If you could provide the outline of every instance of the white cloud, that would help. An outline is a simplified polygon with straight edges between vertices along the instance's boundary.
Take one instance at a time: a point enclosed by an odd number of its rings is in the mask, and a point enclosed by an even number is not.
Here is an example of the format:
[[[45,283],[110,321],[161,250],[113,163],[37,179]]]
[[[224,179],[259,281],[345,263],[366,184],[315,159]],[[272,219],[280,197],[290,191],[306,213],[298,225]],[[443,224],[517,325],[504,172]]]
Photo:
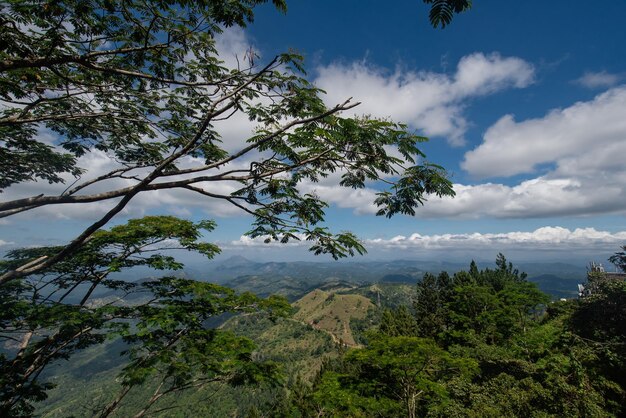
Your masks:
[[[364,62],[357,62],[350,64],[340,64],[336,63],[318,68],[318,75],[314,83],[328,92],[325,99],[329,106],[343,102],[348,96],[363,103],[355,109],[353,113],[368,114],[377,117],[390,117],[396,121],[405,122],[431,136],[445,136],[451,144],[460,145],[464,142],[463,136],[469,123],[463,115],[463,108],[466,101],[472,98],[487,95],[508,88],[523,88],[532,83],[534,78],[534,67],[518,57],[503,57],[496,53],[489,54],[475,53],[461,58],[454,75],[423,71],[418,72],[397,70],[391,73]]]
[[[489,183],[472,186],[456,185],[457,196],[455,200],[444,199],[431,201],[424,211],[425,216],[454,216],[535,217],[626,213],[626,165],[623,158],[626,153],[626,119],[623,115],[626,108],[626,85],[606,91],[588,102],[578,102],[569,107],[548,112],[544,117],[517,122],[511,115],[505,116],[487,130],[481,145],[466,154],[461,166],[475,177],[506,177],[543,171],[541,175],[512,186]]]
[[[481,217],[516,218],[585,215],[601,213],[624,213],[626,206],[626,172],[623,161],[626,150],[626,119],[622,115],[626,105],[626,87],[619,87],[600,95],[593,100],[550,112],[545,117],[518,122],[510,115],[505,116],[485,132],[483,144],[466,154],[462,167],[476,177],[510,176],[544,170],[534,178],[512,185],[489,183],[473,185],[455,184],[456,198],[431,198],[424,207],[418,209],[417,216],[427,218],[477,218]],[[522,88],[533,82],[534,72],[533,66],[519,58],[475,53],[461,59],[454,74],[406,71],[387,72],[364,62],[331,65],[319,68],[316,83],[329,92],[325,100],[332,105],[352,96],[363,103],[354,111],[406,122],[424,130],[425,134],[446,136],[453,144],[460,144],[469,123],[462,113],[468,100],[510,88]],[[189,217],[192,209],[203,210],[209,217],[242,215],[241,210],[226,202],[201,196],[184,190],[165,190],[139,194],[121,216],[140,216],[150,211],[163,211]],[[301,185],[302,192],[314,193],[341,208],[353,208],[356,214],[374,214],[378,209],[372,204],[376,191],[372,188],[356,190],[338,187],[340,172],[318,183]],[[93,219],[106,213],[115,201],[94,204],[50,206],[19,216],[20,220],[33,218],[56,219]],[[254,130],[254,126],[241,111],[229,120],[216,123],[215,128],[223,135],[225,148],[235,151]],[[217,46],[229,66],[234,66],[252,43],[243,31],[229,29],[217,39]],[[46,193],[60,193],[66,186],[35,182],[8,189],[2,197],[10,199]],[[90,170],[84,178],[90,178],[118,167],[103,153],[94,151],[81,158],[78,164]],[[214,193],[229,194],[237,188],[237,183],[201,185]],[[127,186],[133,183],[127,180],[116,180],[88,190],[97,191]],[[41,131],[41,138],[50,142],[49,132]]]
[[[626,150],[626,119],[621,116],[626,105],[626,87],[612,89],[588,102],[577,103],[565,109],[551,111],[545,117],[517,122],[507,115],[486,131],[483,144],[466,154],[463,166],[470,174],[485,176],[507,176],[533,172],[545,165],[550,166],[543,174],[512,185],[492,183],[454,185],[457,196],[452,199],[431,197],[424,207],[417,209],[417,216],[423,218],[457,218],[474,219],[483,217],[506,218],[531,218],[626,213],[626,168],[622,160]],[[169,190],[145,193],[137,197],[127,209],[126,216],[138,216],[148,211],[163,208],[171,213],[186,215],[194,208],[205,211],[210,216],[238,216],[243,212],[226,202],[202,197],[191,192]],[[373,204],[376,190],[370,187],[354,190],[337,186],[341,173],[337,172],[320,182],[301,184],[301,192],[316,194],[323,200],[342,208],[352,208],[356,214],[373,214],[378,210]],[[107,209],[107,205],[95,205],[91,208],[67,204],[68,210],[63,207],[52,207],[40,213],[44,216],[89,218]],[[106,156],[91,152],[81,164],[91,168],[90,175],[96,175],[110,168]],[[202,185],[215,193],[228,194],[237,188],[237,184],[222,183],[214,185]],[[36,195],[40,189],[34,188],[27,195]],[[190,166],[198,161],[186,161]]]
[[[390,116],[397,120],[405,120],[418,126],[425,125],[427,135],[449,135],[452,141],[460,143],[468,122],[462,117],[463,101],[473,97],[489,94],[510,87],[523,87],[532,82],[534,71],[531,65],[518,58],[506,58],[496,54],[488,55],[477,53],[464,57],[458,64],[456,74],[452,76],[430,72],[413,72],[388,74],[364,63],[356,63],[351,66],[333,65],[319,69],[317,83],[329,88],[328,102],[341,102],[351,95],[346,89],[365,93],[365,97],[357,97],[365,102],[357,111],[383,117]],[[162,210],[181,216],[190,216],[194,208],[204,211],[209,217],[242,215],[241,210],[226,202],[201,196],[192,192],[181,190],[163,190],[143,193],[134,198],[120,215],[124,217],[137,217],[151,211]],[[376,191],[372,189],[354,190],[336,187],[339,174],[318,184],[301,186],[304,191],[318,194],[323,199],[342,207],[354,207],[357,214],[375,213],[376,209],[372,203]],[[112,200],[98,203],[48,206],[17,215],[16,220],[37,219],[64,219],[93,220],[109,211],[118,200]],[[255,44],[241,28],[229,28],[216,37],[216,46],[227,67],[233,68],[242,63],[247,50]],[[216,122],[214,127],[222,136],[225,148],[231,152],[238,150],[254,130],[255,125],[240,111],[227,120]],[[75,180],[68,176],[66,184],[50,185],[44,182],[31,182],[7,189],[3,197],[8,200],[41,194],[59,194]],[[100,151],[92,151],[79,159],[78,165],[88,170],[82,180],[95,177],[119,167],[110,157]],[[134,182],[129,180],[115,179],[95,185],[84,191],[91,193],[131,186]],[[209,191],[221,194],[230,194],[239,186],[233,183],[199,184]],[[39,133],[40,139],[52,144],[56,136],[45,130]],[[188,160],[188,165],[199,162]]]
[[[454,92],[461,97],[465,97],[473,95],[482,95],[492,93],[509,87],[524,88],[533,82],[534,74],[534,67],[522,59],[515,57],[508,57],[504,58],[496,53],[485,55],[481,53],[475,53],[464,57],[459,62],[453,85]]]
[[[568,229],[560,226],[545,226],[532,231],[518,231],[499,233],[485,233],[441,234],[423,235],[416,233],[388,238],[365,239],[363,243],[368,250],[367,259],[381,259],[424,258],[430,260],[467,261],[473,258],[492,260],[496,253],[503,252],[517,261],[525,260],[533,262],[551,260],[566,260],[579,263],[596,259],[605,259],[617,249],[626,239],[626,231],[612,232],[587,228]],[[286,245],[274,242],[267,244],[263,238],[252,238],[242,235],[239,239],[226,243],[219,243],[220,247],[228,253],[275,259],[308,259],[310,255],[307,250],[311,243],[306,241],[293,241]],[[328,261],[323,258],[315,258],[320,261]]]
[[[416,218],[438,218],[475,219],[486,217],[501,218],[530,218],[587,215],[598,213],[624,213],[626,201],[622,186],[617,184],[616,180],[602,184],[597,183],[593,185],[574,179],[551,179],[544,176],[524,181],[517,185],[511,186],[495,183],[487,183],[474,185],[454,184],[455,198],[430,196],[424,206],[420,207],[416,210]],[[353,208],[356,215],[371,215],[376,213],[378,209],[373,203],[377,190],[370,188],[354,190],[336,186],[312,184],[303,189],[314,193],[323,200],[341,208]],[[622,179],[622,184],[626,184],[626,179]]]
[[[216,36],[216,48],[219,53],[219,57],[224,63],[223,65],[230,69],[235,69],[239,68],[244,69],[249,66],[248,62],[245,58],[247,51],[251,48],[257,56],[261,53],[255,49],[253,40],[251,40],[246,32],[240,27],[236,27],[225,28],[224,31]]]
[[[13,242],[7,241],[0,239],[0,247],[3,246],[7,245],[11,245],[15,243]]]
[[[615,74],[609,73],[605,71],[599,72],[587,72],[582,76],[574,81],[575,83],[590,89],[611,87],[617,84],[622,80],[623,80],[624,76],[620,74]]]
[[[571,178],[552,179],[547,177],[539,177],[534,179],[527,180],[513,186],[490,183],[471,185],[456,184],[454,188],[457,194],[455,198],[431,198],[424,207],[418,210],[418,216],[428,218],[442,217],[453,218],[475,218],[484,217],[507,218],[530,218],[587,215],[598,213],[624,213],[625,198],[622,188],[613,182],[605,184],[596,184],[592,186],[587,182]]]
[[[367,246],[371,248],[375,247],[405,249],[415,248],[420,249],[485,249],[504,250],[508,248],[537,250],[542,248],[553,249],[556,245],[562,250],[569,250],[573,248],[580,248],[584,249],[588,247],[614,249],[626,239],[626,231],[612,233],[605,231],[599,231],[593,228],[579,228],[572,230],[557,226],[546,226],[530,232],[486,233],[457,234],[423,235],[416,233],[409,236],[400,235],[389,239],[374,239],[366,240]]]
[[[250,121],[249,117],[243,111],[238,111],[227,119],[213,123],[214,129],[219,133],[221,142],[220,146],[230,153],[236,152],[243,148],[247,145],[246,141],[254,135],[255,129],[257,127],[257,123],[253,121]]]
[[[290,247],[308,247],[312,245],[312,241],[307,241],[304,234],[297,233],[295,234],[300,240],[291,239],[286,243],[281,243],[280,241],[270,240],[266,242],[270,237],[268,236],[263,236],[252,238],[245,235],[240,236],[237,240],[234,240],[224,245],[219,246],[224,249],[249,248],[256,247],[270,249],[282,249]]]
[[[623,114],[626,107],[626,86],[621,86],[599,95],[589,102],[578,102],[568,108],[553,110],[544,117],[517,122],[511,114],[503,117],[486,131],[482,144],[475,149],[466,153],[462,167],[472,175],[480,177],[509,176],[536,171],[537,165],[549,163],[561,163],[573,158],[595,168],[606,167],[607,162],[614,167],[620,157],[612,152],[626,150],[626,119]],[[608,147],[614,148],[608,156],[604,151]]]
[[[338,185],[339,179],[334,184],[329,182],[313,183],[307,182],[299,186],[299,190],[303,193],[309,193],[317,196],[324,201],[335,205],[340,208],[353,208],[355,214],[374,214],[379,209],[372,203],[376,197],[376,190],[370,188],[358,189],[347,188]]]

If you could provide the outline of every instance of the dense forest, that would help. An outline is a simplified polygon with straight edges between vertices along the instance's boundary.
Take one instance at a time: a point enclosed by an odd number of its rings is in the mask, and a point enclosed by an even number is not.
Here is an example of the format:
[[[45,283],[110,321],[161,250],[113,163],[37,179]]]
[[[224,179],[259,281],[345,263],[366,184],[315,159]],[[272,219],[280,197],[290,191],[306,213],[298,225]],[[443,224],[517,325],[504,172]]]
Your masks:
[[[153,395],[160,385],[149,379],[135,383],[112,416],[133,416],[149,405],[150,416],[273,416],[277,417],[340,416],[511,416],[623,416],[626,397],[626,281],[590,274],[586,286],[593,289],[589,296],[565,300],[543,293],[500,254],[494,268],[478,269],[473,261],[467,270],[454,273],[426,274],[416,283],[378,283],[363,285],[333,280],[318,285],[326,290],[317,289],[295,299],[290,308],[274,314],[250,312],[219,319],[211,325],[247,343],[248,353],[256,360],[255,373],[242,380],[217,380],[174,390],[153,402]],[[92,416],[119,394],[118,376],[127,374],[129,343],[116,339],[74,354],[70,361],[54,364],[41,378],[56,386],[48,391],[49,398],[37,405],[36,414],[46,417]]]
[[[478,270],[472,262],[469,271],[453,274],[429,275],[417,284],[417,291],[412,304],[383,312],[379,326],[367,332],[367,343],[364,348],[349,350],[344,356],[325,363],[310,388],[301,390],[286,407],[285,415],[322,416],[372,416],[372,410],[379,416],[622,416],[626,402],[626,281],[598,281],[592,296],[575,300],[552,301],[519,273],[500,254],[496,269]]]

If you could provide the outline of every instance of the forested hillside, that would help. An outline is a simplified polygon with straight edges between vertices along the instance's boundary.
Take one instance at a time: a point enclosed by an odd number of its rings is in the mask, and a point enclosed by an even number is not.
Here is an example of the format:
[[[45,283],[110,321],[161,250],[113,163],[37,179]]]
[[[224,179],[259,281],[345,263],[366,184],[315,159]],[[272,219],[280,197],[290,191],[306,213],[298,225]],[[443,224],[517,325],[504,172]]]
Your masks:
[[[373,410],[380,416],[514,416],[621,416],[626,398],[626,282],[596,282],[597,292],[587,298],[553,301],[500,255],[494,268],[478,269],[473,262],[465,272],[429,274],[414,285],[392,284],[326,286],[327,290],[316,290],[293,302],[293,311],[285,318],[272,318],[265,314],[243,314],[227,319],[219,326],[255,342],[254,358],[277,365],[279,372],[274,379],[234,388],[220,384],[209,384],[200,388],[185,390],[175,398],[155,403],[155,416],[316,416],[370,416]],[[70,411],[77,416],[87,416],[115,392],[115,377],[124,365],[121,342],[114,342],[99,350],[90,349],[78,355],[68,371],[66,365],[50,371],[57,386],[38,411],[45,417],[63,417]],[[147,400],[154,385],[148,384],[135,388],[116,416],[125,416]]]
[[[626,283],[622,281],[602,281],[593,295],[584,299],[552,302],[500,255],[496,269],[478,270],[473,262],[468,271],[450,275],[444,272],[437,276],[429,275],[419,282],[413,303],[383,312],[379,325],[368,331],[366,348],[349,350],[343,357],[327,361],[310,388],[293,396],[284,413],[306,416],[370,416],[373,410],[379,416],[479,416],[483,417],[578,416],[623,416],[626,402]]]

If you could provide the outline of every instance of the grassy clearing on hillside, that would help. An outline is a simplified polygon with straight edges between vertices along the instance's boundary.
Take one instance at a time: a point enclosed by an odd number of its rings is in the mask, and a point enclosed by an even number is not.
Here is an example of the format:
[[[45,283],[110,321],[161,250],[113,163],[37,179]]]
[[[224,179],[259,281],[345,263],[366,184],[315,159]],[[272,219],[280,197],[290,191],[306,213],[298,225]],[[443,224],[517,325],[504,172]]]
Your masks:
[[[356,344],[350,325],[350,319],[362,319],[366,317],[369,309],[375,306],[370,300],[363,296],[351,294],[342,294],[320,290],[319,289],[311,292],[292,305],[299,310],[294,314],[294,319],[310,325],[315,328],[327,331],[336,337],[338,341],[350,346],[355,346]]]

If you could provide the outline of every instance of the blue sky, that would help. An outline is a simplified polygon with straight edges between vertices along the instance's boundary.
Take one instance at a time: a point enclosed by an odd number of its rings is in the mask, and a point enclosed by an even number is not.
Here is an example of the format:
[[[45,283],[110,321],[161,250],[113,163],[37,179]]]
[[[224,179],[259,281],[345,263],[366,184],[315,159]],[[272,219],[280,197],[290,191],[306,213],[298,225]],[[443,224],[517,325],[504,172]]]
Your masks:
[[[376,218],[367,202],[377,184],[360,194],[347,195],[329,183],[313,189],[333,204],[327,214],[328,225],[335,230],[351,230],[365,240],[372,258],[471,257],[489,259],[500,250],[528,259],[604,259],[626,242],[626,166],[622,161],[626,151],[626,56],[624,52],[626,2],[604,0],[592,3],[572,0],[505,2],[476,0],[471,11],[458,16],[445,30],[430,27],[427,7],[417,0],[386,2],[342,0],[293,0],[285,16],[266,5],[258,9],[254,24],[244,30],[227,30],[219,46],[227,61],[250,45],[258,52],[262,60],[292,48],[303,54],[310,79],[328,91],[327,102],[332,105],[350,96],[364,103],[355,110],[408,123],[411,128],[432,138],[423,148],[430,160],[448,168],[459,194],[454,201],[432,199],[416,217]],[[148,213],[172,213],[195,218],[216,218],[219,229],[207,238],[221,243],[226,255],[243,254],[253,258],[285,259],[308,258],[303,246],[268,247],[241,237],[248,228],[251,219],[223,207],[205,207],[188,200],[159,196],[133,203],[125,216]],[[69,208],[57,207],[52,210],[15,218],[0,227],[0,249],[35,243],[59,243],[70,238],[91,216],[74,216]],[[86,213],[93,216],[100,209],[92,207]]]

